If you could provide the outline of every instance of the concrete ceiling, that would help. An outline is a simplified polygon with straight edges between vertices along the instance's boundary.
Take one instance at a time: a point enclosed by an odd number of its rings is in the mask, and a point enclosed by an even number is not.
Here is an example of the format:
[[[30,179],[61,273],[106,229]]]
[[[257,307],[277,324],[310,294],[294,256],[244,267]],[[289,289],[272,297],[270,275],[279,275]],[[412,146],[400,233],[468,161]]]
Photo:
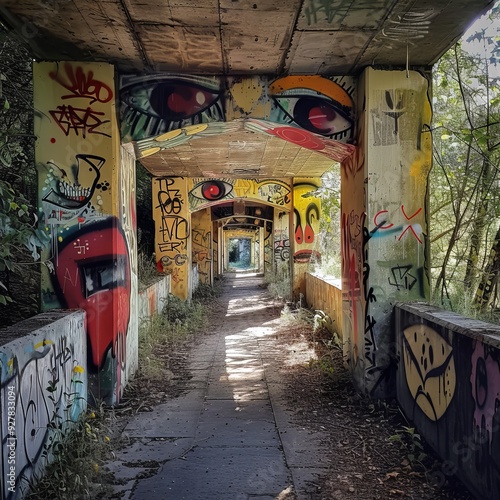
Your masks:
[[[30,46],[35,58],[49,60],[105,61],[115,63],[121,72],[167,72],[197,75],[347,75],[356,76],[368,65],[384,68],[429,67],[460,37],[475,18],[492,6],[493,0],[94,0],[0,0],[0,18]],[[242,130],[229,135],[199,139],[141,159],[142,163],[155,175],[180,175],[214,177],[284,177],[320,175],[333,164],[333,160],[277,138]]]
[[[161,137],[150,140],[140,141],[136,145],[136,150],[139,160],[153,175],[160,176],[251,178],[265,179],[270,178],[319,177],[336,162],[332,158],[272,135],[256,132],[245,128],[245,121],[236,120],[231,123],[228,132],[205,136],[193,135],[191,140],[173,147],[163,148],[159,147],[162,143],[158,141]],[[343,143],[338,143],[339,153],[349,156],[354,147]],[[148,149],[143,149],[144,142]]]
[[[456,41],[475,18],[493,4],[492,0],[93,0],[0,0],[0,16],[31,46],[35,57],[50,60],[102,60],[116,63],[122,71],[160,71],[215,75],[256,74],[305,74],[356,75],[367,65],[405,67],[407,59],[412,67],[431,65]]]

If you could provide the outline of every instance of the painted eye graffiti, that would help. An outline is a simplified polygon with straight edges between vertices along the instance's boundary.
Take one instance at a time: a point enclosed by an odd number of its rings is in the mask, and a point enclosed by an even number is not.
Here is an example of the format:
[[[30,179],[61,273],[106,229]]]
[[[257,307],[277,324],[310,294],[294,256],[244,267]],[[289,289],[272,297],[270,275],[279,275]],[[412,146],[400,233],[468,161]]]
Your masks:
[[[297,209],[294,208],[294,212],[296,219],[295,242],[299,244],[302,244],[303,240],[303,233],[301,219],[300,215]]]
[[[120,94],[122,105],[122,135],[130,134],[134,139],[144,138],[188,125],[207,122],[224,120],[224,111],[221,102],[221,92],[218,86],[214,87],[213,82],[206,82],[208,87],[197,82],[176,79],[155,79],[143,81],[136,81],[122,87]]]
[[[304,243],[309,244],[314,242],[315,235],[314,230],[312,226],[313,218],[319,219],[320,216],[318,206],[312,203],[307,206],[306,213],[306,224],[304,230],[302,227],[302,220],[300,214],[297,209],[294,208],[294,212],[296,219],[295,240],[298,245]]]
[[[274,101],[290,120],[308,131],[335,139],[339,139],[352,136],[353,122],[347,113],[346,113],[332,101],[328,101],[324,98],[315,96],[284,96],[280,97],[274,97]]]
[[[287,76],[273,81],[269,87],[269,92],[276,105],[277,116],[273,117],[277,123],[287,122],[291,124],[293,123],[310,132],[333,139],[340,140],[344,139],[348,140],[352,138],[354,129],[353,102],[350,88],[345,81],[339,82],[320,76]]]
[[[312,203],[307,206],[306,212],[306,227],[304,232],[306,243],[314,243],[314,230],[312,227],[312,218],[315,217],[318,221],[320,217],[318,206]]]
[[[189,194],[199,199],[209,201],[217,201],[222,199],[228,196],[232,192],[233,186],[227,182],[218,180],[212,180],[199,183],[191,190]]]

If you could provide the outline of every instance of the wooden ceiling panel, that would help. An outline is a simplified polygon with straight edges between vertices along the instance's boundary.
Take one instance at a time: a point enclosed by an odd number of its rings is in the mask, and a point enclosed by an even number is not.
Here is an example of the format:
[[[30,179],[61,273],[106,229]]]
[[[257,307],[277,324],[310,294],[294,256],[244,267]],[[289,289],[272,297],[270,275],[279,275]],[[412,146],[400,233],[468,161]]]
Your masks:
[[[220,73],[222,69],[222,60],[220,38],[218,31],[205,28],[190,28],[148,24],[139,24],[138,33],[149,60],[154,61],[154,67],[158,71],[190,72],[194,74],[207,74]]]
[[[394,2],[393,0],[358,0],[354,2],[347,2],[339,0],[329,2],[304,2],[297,24],[297,30],[302,31],[311,31],[316,30],[320,31],[343,30],[348,27],[359,30],[372,29],[379,27],[386,16],[388,10]]]

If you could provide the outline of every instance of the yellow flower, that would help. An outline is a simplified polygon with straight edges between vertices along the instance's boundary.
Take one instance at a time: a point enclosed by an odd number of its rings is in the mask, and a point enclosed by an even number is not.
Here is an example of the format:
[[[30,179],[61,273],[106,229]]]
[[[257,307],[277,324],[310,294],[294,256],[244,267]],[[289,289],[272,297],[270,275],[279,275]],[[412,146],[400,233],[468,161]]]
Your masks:
[[[73,370],[74,373],[84,373],[84,368],[79,365],[78,365],[74,367]]]
[[[93,412],[90,413],[90,418],[93,419],[96,417],[95,413]]]
[[[96,463],[93,464],[93,469],[95,473],[98,473],[99,469],[99,465]]]
[[[106,435],[104,439],[106,442],[110,442],[110,438],[107,436]]]

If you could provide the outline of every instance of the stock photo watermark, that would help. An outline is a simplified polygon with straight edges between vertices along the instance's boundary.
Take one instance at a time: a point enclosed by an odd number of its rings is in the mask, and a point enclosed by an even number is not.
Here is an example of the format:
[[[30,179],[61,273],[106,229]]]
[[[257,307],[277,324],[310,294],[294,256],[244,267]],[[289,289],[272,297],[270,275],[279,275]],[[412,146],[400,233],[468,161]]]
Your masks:
[[[8,435],[6,444],[7,448],[7,469],[5,483],[9,492],[15,492],[16,484],[16,450],[17,446],[16,429],[16,394],[14,386],[7,386],[7,433]]]

